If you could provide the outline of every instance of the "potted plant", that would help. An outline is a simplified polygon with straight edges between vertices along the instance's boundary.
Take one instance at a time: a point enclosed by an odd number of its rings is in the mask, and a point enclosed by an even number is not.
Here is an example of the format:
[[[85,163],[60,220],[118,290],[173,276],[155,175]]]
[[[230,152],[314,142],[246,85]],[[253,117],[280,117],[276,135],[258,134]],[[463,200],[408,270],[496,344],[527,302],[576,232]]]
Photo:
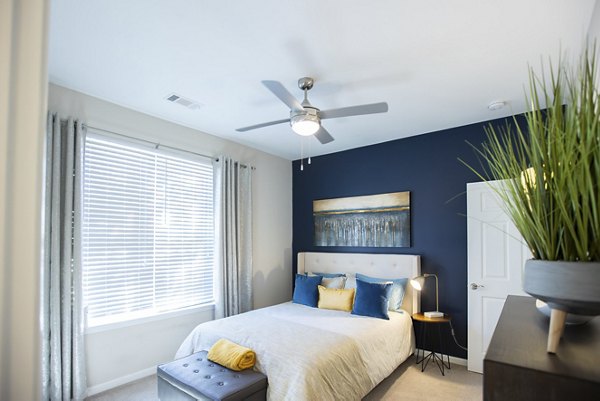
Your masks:
[[[596,51],[586,49],[576,69],[560,62],[555,69],[550,62],[550,77],[536,75],[530,68],[528,102],[532,109],[525,113],[526,129],[514,117],[514,124],[495,129],[491,124],[486,128],[487,140],[477,152],[487,165],[486,172],[467,166],[483,180],[504,180],[501,186],[492,187],[504,203],[507,212],[533,254],[533,259],[526,261],[523,276],[523,290],[546,303],[552,308],[547,351],[555,354],[563,329],[567,313],[596,316],[600,314],[600,177],[600,100],[596,79]]]

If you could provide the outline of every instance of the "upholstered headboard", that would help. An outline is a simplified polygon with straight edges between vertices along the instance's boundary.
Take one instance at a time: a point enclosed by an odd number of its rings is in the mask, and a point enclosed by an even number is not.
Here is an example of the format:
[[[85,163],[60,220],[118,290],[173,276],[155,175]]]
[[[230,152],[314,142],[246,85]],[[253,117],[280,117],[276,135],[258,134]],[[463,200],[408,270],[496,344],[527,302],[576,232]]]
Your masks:
[[[351,273],[361,273],[375,277],[392,279],[405,277],[412,278],[420,275],[420,255],[394,254],[373,254],[351,253],[329,253],[301,252],[298,256],[298,273],[302,274],[306,272]],[[414,289],[408,283],[402,306],[407,312],[416,313],[420,311],[420,293]]]

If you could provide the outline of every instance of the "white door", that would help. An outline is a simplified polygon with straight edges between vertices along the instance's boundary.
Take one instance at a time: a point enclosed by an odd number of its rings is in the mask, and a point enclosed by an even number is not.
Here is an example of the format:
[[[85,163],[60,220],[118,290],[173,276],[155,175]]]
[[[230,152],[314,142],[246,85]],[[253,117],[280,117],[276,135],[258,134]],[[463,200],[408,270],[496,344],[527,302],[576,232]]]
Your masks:
[[[468,370],[483,373],[483,359],[500,315],[507,295],[527,295],[522,290],[522,271],[525,260],[531,258],[531,254],[518,231],[502,208],[500,199],[485,182],[467,184],[468,277]],[[499,181],[492,185],[500,185]]]

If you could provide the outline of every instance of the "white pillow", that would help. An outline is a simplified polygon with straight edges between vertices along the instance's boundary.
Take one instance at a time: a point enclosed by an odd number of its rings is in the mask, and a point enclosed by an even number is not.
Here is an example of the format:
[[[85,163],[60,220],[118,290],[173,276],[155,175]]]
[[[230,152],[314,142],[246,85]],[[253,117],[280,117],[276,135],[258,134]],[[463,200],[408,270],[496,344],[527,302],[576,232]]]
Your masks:
[[[357,288],[356,279],[356,275],[353,273],[345,273],[346,275],[345,289],[355,289]]]
[[[345,289],[346,277],[341,276],[339,277],[335,277],[329,278],[323,277],[321,284],[323,286],[330,289]]]
[[[343,289],[345,288],[346,278],[345,276],[341,276],[337,277],[323,277],[321,283],[321,285],[327,288],[332,289]],[[308,276],[316,276],[318,275],[310,272],[309,271]]]

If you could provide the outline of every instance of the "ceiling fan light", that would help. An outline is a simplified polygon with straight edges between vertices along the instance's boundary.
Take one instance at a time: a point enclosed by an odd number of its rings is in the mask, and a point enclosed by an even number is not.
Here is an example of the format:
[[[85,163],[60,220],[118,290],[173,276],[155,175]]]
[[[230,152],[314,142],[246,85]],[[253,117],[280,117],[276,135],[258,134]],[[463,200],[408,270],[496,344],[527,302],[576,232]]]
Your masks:
[[[320,126],[318,122],[310,120],[305,120],[296,122],[291,126],[294,132],[302,136],[309,136],[315,134],[319,130]]]
[[[302,136],[309,136],[315,134],[319,130],[320,126],[320,121],[318,116],[314,110],[309,109],[304,112],[300,114],[296,114],[291,116],[290,120],[291,126],[294,132]]]

